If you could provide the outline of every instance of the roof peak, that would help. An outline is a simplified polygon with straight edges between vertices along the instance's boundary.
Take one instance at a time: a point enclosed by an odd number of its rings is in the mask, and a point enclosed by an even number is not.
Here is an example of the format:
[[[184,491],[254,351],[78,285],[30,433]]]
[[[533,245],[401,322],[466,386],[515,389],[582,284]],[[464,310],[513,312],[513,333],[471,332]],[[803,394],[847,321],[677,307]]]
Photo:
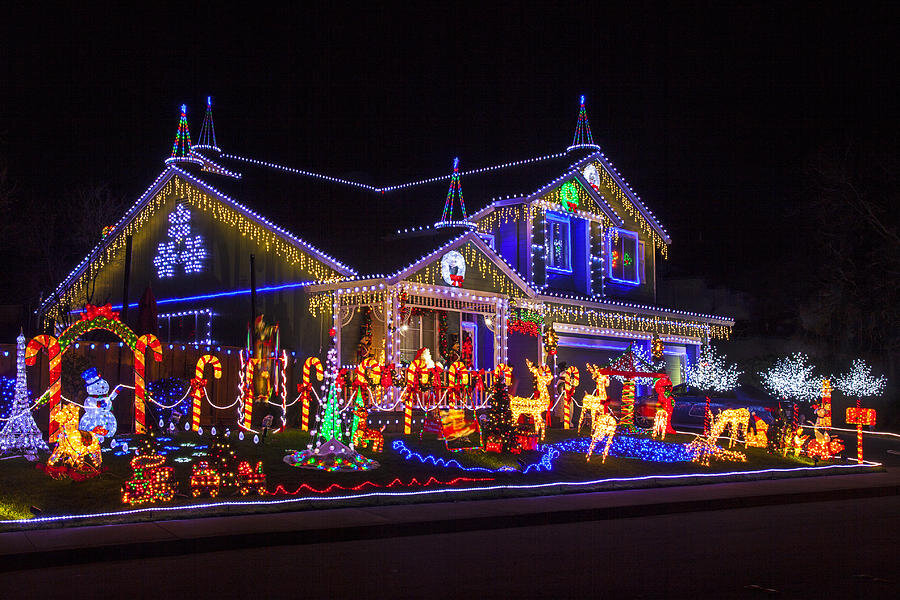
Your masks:
[[[601,148],[594,142],[586,112],[585,101],[585,95],[580,95],[580,106],[578,118],[572,144],[567,148],[567,152],[581,148],[594,148],[598,150]]]

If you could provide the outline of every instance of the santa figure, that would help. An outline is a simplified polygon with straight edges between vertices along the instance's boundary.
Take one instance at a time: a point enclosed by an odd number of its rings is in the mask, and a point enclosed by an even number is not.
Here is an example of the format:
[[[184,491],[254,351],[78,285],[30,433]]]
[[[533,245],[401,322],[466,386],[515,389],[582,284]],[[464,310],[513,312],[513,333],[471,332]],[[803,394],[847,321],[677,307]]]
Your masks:
[[[84,402],[85,411],[79,423],[79,430],[93,433],[101,444],[107,437],[111,438],[116,434],[117,422],[112,412],[112,403],[118,393],[118,386],[109,394],[109,384],[99,374],[96,368],[91,367],[82,373],[88,395]]]

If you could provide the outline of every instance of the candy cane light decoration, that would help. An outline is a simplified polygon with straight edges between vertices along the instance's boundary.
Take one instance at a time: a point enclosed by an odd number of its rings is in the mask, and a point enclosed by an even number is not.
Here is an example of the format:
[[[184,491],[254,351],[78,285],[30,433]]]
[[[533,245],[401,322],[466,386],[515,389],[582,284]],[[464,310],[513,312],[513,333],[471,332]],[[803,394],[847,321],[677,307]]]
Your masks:
[[[303,364],[301,384],[298,386],[302,401],[301,428],[304,431],[309,431],[309,419],[310,405],[312,390],[312,374],[320,383],[324,377],[324,368],[319,358],[315,357],[308,357]]]
[[[61,402],[61,360],[62,356],[60,344],[54,336],[48,335],[38,335],[28,342],[25,355],[25,363],[30,366],[34,365],[41,348],[47,349],[49,365],[49,384],[48,388],[50,412],[49,433],[50,439],[54,438],[59,429],[59,424],[55,417],[53,409]]]
[[[192,420],[191,427],[193,431],[198,432],[200,425],[201,403],[201,396],[208,381],[203,378],[206,365],[212,366],[213,370],[213,374],[216,379],[221,378],[222,368],[220,360],[216,357],[212,355],[203,355],[198,360],[195,367],[195,375],[191,382],[192,408]]]
[[[579,371],[575,365],[571,365],[563,373],[564,394],[563,401],[563,425],[564,429],[571,429],[571,421],[573,405],[573,400],[574,394],[580,382],[580,376]]]
[[[155,362],[162,362],[162,346],[159,340],[152,334],[143,334],[138,339],[134,356],[134,427],[135,433],[140,434],[146,433],[145,412],[146,389],[145,372],[145,354],[148,349],[151,351]]]

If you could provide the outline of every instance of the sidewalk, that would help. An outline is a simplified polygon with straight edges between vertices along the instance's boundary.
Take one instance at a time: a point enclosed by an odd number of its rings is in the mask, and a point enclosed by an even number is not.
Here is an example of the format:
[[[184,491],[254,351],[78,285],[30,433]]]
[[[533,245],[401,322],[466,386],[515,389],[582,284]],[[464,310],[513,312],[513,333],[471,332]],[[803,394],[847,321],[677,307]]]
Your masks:
[[[549,496],[289,512],[14,532],[0,533],[0,572],[44,567],[48,565],[77,564],[112,560],[142,558],[257,547],[371,539],[517,527],[773,505],[900,495],[900,469],[890,468],[881,473],[826,476]]]

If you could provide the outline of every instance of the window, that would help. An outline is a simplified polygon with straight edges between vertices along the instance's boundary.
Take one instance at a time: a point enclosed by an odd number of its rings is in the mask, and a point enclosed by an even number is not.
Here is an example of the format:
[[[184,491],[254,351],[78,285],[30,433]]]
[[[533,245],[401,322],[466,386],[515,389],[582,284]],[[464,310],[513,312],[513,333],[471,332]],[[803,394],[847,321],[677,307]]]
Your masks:
[[[433,312],[410,316],[408,323],[401,326],[400,353],[402,362],[410,362],[415,359],[417,352],[424,347],[430,349],[433,360],[437,356],[436,350],[435,320],[436,316]]]
[[[571,248],[571,221],[569,217],[556,213],[546,212],[547,261],[547,269],[572,273]]]
[[[616,228],[611,228],[608,233],[607,242],[607,253],[610,279],[617,282],[633,285],[637,285],[641,283],[640,270],[641,257],[638,237],[636,233]]]
[[[211,309],[202,309],[175,313],[163,314],[158,315],[158,337],[161,341],[171,343],[175,342],[212,344],[211,333],[211,324],[213,313]]]

